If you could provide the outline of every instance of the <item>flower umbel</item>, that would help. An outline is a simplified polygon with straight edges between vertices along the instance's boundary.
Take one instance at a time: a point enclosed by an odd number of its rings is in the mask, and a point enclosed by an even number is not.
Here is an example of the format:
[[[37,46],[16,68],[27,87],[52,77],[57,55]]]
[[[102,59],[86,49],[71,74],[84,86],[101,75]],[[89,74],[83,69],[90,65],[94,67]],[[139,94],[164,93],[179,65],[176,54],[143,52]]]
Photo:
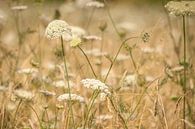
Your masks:
[[[93,89],[94,90],[100,90],[102,92],[107,94],[108,96],[110,94],[109,87],[104,83],[98,80],[94,79],[85,79],[81,80],[81,82],[82,83],[84,87]]]
[[[84,103],[84,98],[76,94],[70,94],[66,93],[61,95],[56,99],[59,101],[66,101],[70,100],[71,97],[71,101],[77,101],[82,103],[83,101]]]
[[[65,34],[70,34],[71,36],[71,31],[68,24],[64,21],[60,20],[55,20],[51,22],[50,22],[46,29],[46,30],[45,34],[48,39],[54,39],[59,38]]]
[[[173,14],[177,16],[186,15],[194,15],[195,13],[195,1],[172,1],[168,2],[165,6],[165,8],[171,13],[169,14]]]

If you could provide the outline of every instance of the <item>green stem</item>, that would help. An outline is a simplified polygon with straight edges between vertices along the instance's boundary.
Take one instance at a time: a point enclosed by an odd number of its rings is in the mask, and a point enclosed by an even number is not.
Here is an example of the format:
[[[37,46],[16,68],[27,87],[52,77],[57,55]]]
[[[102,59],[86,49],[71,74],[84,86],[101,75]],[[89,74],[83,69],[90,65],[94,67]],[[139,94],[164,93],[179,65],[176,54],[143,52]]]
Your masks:
[[[71,92],[69,80],[69,76],[67,66],[66,57],[65,53],[63,40],[62,36],[60,37],[61,41],[61,45],[63,57],[64,67],[65,74],[64,75],[65,80],[66,79],[68,86],[68,91],[70,100],[68,102],[68,106],[71,112],[72,120],[74,128],[75,128],[74,119],[73,111],[72,107],[71,98]]]
[[[84,51],[80,46],[77,46],[81,52],[82,52],[86,59],[92,71],[94,76],[95,76],[96,79],[97,77],[97,76],[93,68],[91,63],[90,62],[89,58],[88,57]]]
[[[187,76],[186,78],[187,74],[187,68],[186,64],[187,66],[186,57],[186,22],[185,15],[183,15],[183,36],[184,50],[184,58],[183,56],[184,60],[183,59],[184,67],[184,79],[183,90],[184,94],[183,103],[183,120],[184,120],[183,124],[183,128],[186,129],[186,125],[185,121],[186,117],[185,116],[185,112],[186,98],[185,93],[186,95],[186,84]]]
[[[139,38],[137,37],[132,37],[128,38],[122,42],[113,60],[111,63],[111,64],[108,71],[104,80],[105,83],[111,70],[120,52],[124,44],[128,41],[134,38]]]
[[[127,124],[125,120],[121,114],[120,111],[117,110],[116,106],[115,106],[113,101],[111,97],[109,97],[109,99],[111,103],[112,106],[117,114],[121,120],[123,124],[124,128],[124,129],[128,129],[128,128]]]
[[[89,115],[95,101],[95,100],[99,94],[100,92],[100,90],[95,90],[93,93],[93,95],[90,101],[90,104],[88,108],[87,107],[87,112],[84,124],[83,128],[85,129],[88,121]]]
[[[130,50],[129,53],[134,67],[135,71],[137,71],[137,67],[135,61],[133,57],[132,50]]]

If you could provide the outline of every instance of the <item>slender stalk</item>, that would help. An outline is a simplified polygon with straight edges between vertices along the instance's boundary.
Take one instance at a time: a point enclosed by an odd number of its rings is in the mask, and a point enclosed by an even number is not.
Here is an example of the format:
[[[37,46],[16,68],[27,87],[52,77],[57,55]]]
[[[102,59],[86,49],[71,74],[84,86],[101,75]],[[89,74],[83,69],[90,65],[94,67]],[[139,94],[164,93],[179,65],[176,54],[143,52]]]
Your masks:
[[[13,129],[15,128],[16,118],[17,114],[19,110],[19,106],[20,107],[22,103],[22,99],[21,98],[16,109],[16,111],[14,115],[13,124]]]
[[[72,109],[71,96],[71,92],[69,80],[69,76],[67,66],[66,58],[64,46],[62,35],[60,39],[61,39],[61,45],[63,57],[64,67],[65,74],[64,75],[65,80],[66,79],[68,86],[68,91],[70,100],[68,102],[68,106],[71,112],[72,119],[72,123],[75,129],[74,119],[73,110]]]
[[[100,52],[102,53],[103,52],[103,48],[104,38],[104,31],[101,31],[101,36],[102,40],[101,41]],[[102,56],[100,56],[100,67],[99,65],[100,69],[99,67],[100,74],[100,78],[102,78],[102,72],[101,74],[102,68]]]
[[[84,124],[83,128],[85,129],[87,124],[90,113],[91,110],[95,101],[95,100],[99,94],[101,92],[99,90],[95,90],[93,93],[93,95],[90,101],[90,104],[87,110],[87,112]]]
[[[86,59],[92,71],[94,76],[95,76],[96,79],[97,77],[97,76],[94,70],[90,61],[88,57],[84,51],[80,46],[77,46],[81,52],[82,52]]]
[[[115,31],[116,31],[117,35],[120,37],[121,41],[122,39],[120,35],[120,33],[117,28],[112,17],[111,12],[110,14],[110,9],[109,8],[106,0],[104,0],[104,3],[106,7],[106,9],[108,16],[110,19]]]
[[[132,53],[132,50],[130,50],[129,53],[134,67],[135,71],[137,71],[137,67]]]
[[[108,71],[104,80],[105,83],[111,70],[120,52],[124,44],[128,41],[134,38],[139,38],[137,37],[132,37],[128,38],[122,42],[113,60],[111,63],[111,64]]]
[[[58,112],[59,111],[58,107],[56,112],[55,110],[55,120],[54,125],[54,129],[56,129],[57,125]]]
[[[94,7],[91,12],[91,13],[87,22],[86,29],[87,31],[92,20],[93,16],[95,12],[95,9],[97,8]]]
[[[39,124],[39,125],[41,128],[42,129],[43,128],[42,125],[41,121],[35,109],[29,104],[28,105],[31,110],[32,108],[32,110],[35,114],[38,120]]]
[[[185,121],[186,117],[185,118],[186,111],[185,113],[186,105],[185,107],[186,103],[186,95],[185,97],[186,91],[186,86],[187,76],[186,78],[187,74],[187,68],[186,64],[187,66],[186,57],[186,19],[184,14],[182,18],[183,20],[183,36],[184,50],[184,54],[183,52],[184,56],[183,58],[184,68],[184,73],[183,88],[184,95],[183,102],[183,120],[184,120],[183,124],[183,128],[186,129],[186,125]]]
[[[115,106],[113,101],[111,97],[109,97],[109,99],[111,103],[112,106],[117,114],[121,120],[123,124],[124,128],[124,129],[128,129],[128,128],[127,124],[125,120],[121,114],[117,109],[116,106]]]

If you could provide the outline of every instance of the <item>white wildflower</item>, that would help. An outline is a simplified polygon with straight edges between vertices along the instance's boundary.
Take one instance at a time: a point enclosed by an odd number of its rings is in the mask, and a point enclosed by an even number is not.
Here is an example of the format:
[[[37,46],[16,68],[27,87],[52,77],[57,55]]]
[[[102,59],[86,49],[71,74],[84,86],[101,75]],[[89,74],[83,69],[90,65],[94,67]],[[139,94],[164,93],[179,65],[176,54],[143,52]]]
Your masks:
[[[194,15],[195,13],[195,1],[172,1],[168,2],[165,6],[165,8],[171,13],[169,14],[173,14],[177,16],[186,15]]]
[[[108,53],[106,52],[102,52],[98,49],[94,49],[90,50],[86,50],[85,53],[92,56],[99,57],[108,55]]]
[[[137,74],[129,74],[131,75],[127,75],[124,80],[123,85],[126,87],[132,86],[136,86],[137,85],[137,81],[138,77]]]
[[[22,5],[18,6],[14,6],[10,8],[13,10],[22,11],[27,9],[28,7],[25,5]]]
[[[104,83],[98,80],[94,79],[84,79],[80,81],[82,82],[80,83],[82,83],[84,87],[94,89],[92,90],[97,90],[97,89],[104,93],[106,93],[108,96],[110,94],[109,87]]]
[[[129,57],[128,55],[120,54],[117,56],[117,61],[124,61],[130,58]]]
[[[4,92],[8,90],[8,88],[4,86],[1,86],[0,84],[0,92]]]
[[[68,84],[64,82],[66,81],[63,80],[59,80],[55,81],[51,84],[58,88],[68,88]],[[73,82],[69,81],[70,88],[72,88],[74,84]]]
[[[67,34],[71,35],[71,32],[69,27],[70,27],[65,21],[61,20],[55,20],[51,22],[50,22],[46,29],[46,30],[45,34],[48,39],[54,39],[59,38],[64,35]]]
[[[88,2],[91,2],[93,0],[76,0],[75,2],[77,7],[82,8],[84,8]]]
[[[170,69],[172,70],[170,71],[175,72],[180,72],[184,70],[184,66],[177,66]]]
[[[24,68],[26,69],[21,69],[17,71],[17,73],[22,74],[34,74],[38,73],[38,70],[34,68]]]
[[[84,98],[76,94],[70,94],[70,95],[68,93],[60,95],[57,99],[59,101],[69,101],[70,99],[71,96],[71,101],[77,101],[83,103],[85,101]]]
[[[39,92],[46,96],[54,96],[57,95],[53,92],[52,92],[45,90],[39,90]]]
[[[97,1],[90,1],[92,2],[88,2],[86,5],[87,7],[91,7],[102,8],[105,6],[104,3]]]
[[[21,89],[17,89],[19,90],[15,90],[14,93],[18,98],[23,99],[28,101],[32,100],[32,99],[34,96],[34,94],[28,91]]]
[[[91,40],[92,41],[97,40],[101,41],[102,39],[102,38],[94,35],[90,35],[88,36],[84,36],[83,38],[87,40]]]
[[[105,101],[107,96],[107,94],[103,92],[101,93],[100,93],[99,97],[100,101]]]
[[[105,114],[107,115],[100,115],[96,117],[97,122],[100,123],[98,122],[102,123],[104,121],[109,120],[113,118],[113,116],[111,115]]]
[[[119,29],[122,29],[126,31],[127,32],[131,32],[136,30],[137,29],[137,25],[131,22],[122,22],[117,25]]]
[[[66,41],[70,41],[74,39],[75,38],[82,38],[85,34],[86,36],[86,32],[83,28],[76,26],[69,26],[70,32],[71,30],[71,35],[67,33],[63,35],[63,39]]]

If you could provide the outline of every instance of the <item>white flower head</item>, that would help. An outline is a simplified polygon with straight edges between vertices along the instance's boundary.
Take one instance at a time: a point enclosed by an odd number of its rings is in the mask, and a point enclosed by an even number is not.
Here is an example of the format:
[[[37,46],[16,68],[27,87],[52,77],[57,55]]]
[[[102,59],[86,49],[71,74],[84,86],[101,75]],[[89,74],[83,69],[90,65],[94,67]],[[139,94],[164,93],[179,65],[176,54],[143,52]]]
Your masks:
[[[63,80],[59,80],[55,81],[51,84],[58,88],[68,88],[68,84],[64,82],[66,81]],[[73,87],[74,83],[70,81],[69,84],[71,89]]]
[[[105,6],[104,3],[97,1],[90,1],[92,2],[88,2],[86,5],[87,7],[91,7],[102,8]]]
[[[38,91],[44,95],[50,97],[48,96],[53,96],[57,95],[53,92],[52,92],[45,90],[40,90]]]
[[[85,36],[83,37],[84,39],[93,41],[97,40],[101,41],[102,39],[103,38],[93,35],[88,35],[90,36]]]
[[[111,94],[109,90],[109,87],[104,83],[98,80],[94,79],[84,79],[80,81],[82,82],[80,83],[82,83],[84,87],[94,89],[92,90],[97,90],[97,89],[104,93],[107,93],[105,94],[110,95]]]
[[[19,90],[15,90],[14,93],[18,98],[29,101],[33,99],[32,98],[34,97],[34,94],[33,93],[22,89],[17,89]]]
[[[61,102],[62,101],[69,101],[71,98],[71,101],[77,101],[82,103],[85,102],[84,98],[76,94],[71,94],[69,95],[68,93],[64,93],[66,94],[63,94],[59,96],[58,96],[57,100]]]
[[[82,38],[85,34],[86,36],[86,32],[83,28],[76,26],[69,26],[70,32],[71,30],[71,36],[69,33],[65,33],[63,36],[64,40],[66,41],[70,41],[76,38]]]
[[[71,35],[71,31],[68,24],[64,21],[62,20],[55,20],[51,22],[50,22],[47,27],[46,30],[45,34],[48,39],[54,39],[59,38],[65,34],[67,34]]]
[[[13,10],[18,11],[22,11],[27,9],[28,7],[25,5],[21,5],[19,6],[14,6],[10,8]]]
[[[19,74],[34,74],[38,73],[38,70],[34,68],[24,68],[26,69],[21,69],[16,72]]]
[[[168,2],[165,6],[165,8],[171,13],[169,14],[173,14],[177,16],[186,15],[195,15],[195,1],[172,1]]]
[[[8,88],[4,86],[1,86],[0,84],[0,92],[4,92],[8,90]]]

